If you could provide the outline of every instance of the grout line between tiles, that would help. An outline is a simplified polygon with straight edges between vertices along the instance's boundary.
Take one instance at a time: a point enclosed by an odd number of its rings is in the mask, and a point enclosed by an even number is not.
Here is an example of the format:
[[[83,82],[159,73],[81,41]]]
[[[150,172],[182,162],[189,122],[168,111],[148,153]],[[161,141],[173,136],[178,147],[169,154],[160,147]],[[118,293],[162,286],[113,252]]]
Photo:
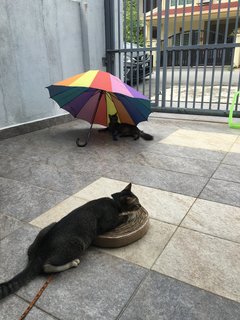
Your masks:
[[[150,215],[149,218],[150,220],[154,220],[162,223],[167,224],[171,226],[177,227],[179,225],[177,224],[176,224],[163,220],[151,217]]]
[[[198,198],[202,195],[201,194],[209,182],[213,177],[213,176],[220,166],[226,157],[233,145],[236,141],[238,137],[237,135],[235,139],[232,143],[229,148],[228,151],[226,151],[224,156],[220,162],[219,163],[215,170],[213,172],[211,176],[207,178],[209,179],[208,180],[199,193],[196,198]],[[225,181],[224,179],[223,181]]]
[[[50,316],[54,319],[58,320],[62,320],[59,318],[58,318],[47,311],[43,309],[35,304],[34,305],[33,307],[40,310],[41,311],[46,314]],[[20,295],[16,293],[14,295],[16,296],[25,302],[29,305],[29,304],[31,301],[24,298]],[[31,313],[31,309],[30,312],[28,313]],[[24,310],[23,311],[24,313]],[[19,315],[20,317],[20,314]]]
[[[135,289],[130,297],[121,310],[118,315],[115,319],[115,320],[119,320],[122,315],[129,305],[136,295],[140,288],[142,284],[146,279],[149,275],[151,271],[152,270],[148,270],[145,275],[142,279],[138,285]]]
[[[238,182],[231,180],[228,179],[228,180],[222,178],[212,177],[212,179],[220,181],[230,182],[238,184],[240,184],[240,181]],[[222,165],[222,164],[225,165],[224,163],[219,164]],[[216,170],[214,173],[215,175]],[[218,165],[218,167],[217,170],[219,167]]]
[[[0,216],[4,216],[14,220],[23,225],[26,223],[21,221],[22,220],[17,219],[14,217],[9,216],[8,214],[4,214],[0,215]],[[11,233],[17,230],[23,226],[19,226],[13,230],[3,237],[1,238],[0,236],[0,241],[1,241],[8,237]]]
[[[7,238],[9,236],[14,232],[21,228],[22,227],[24,226],[20,226],[18,227],[12,231],[7,234],[7,235],[2,238],[0,238],[0,242]],[[23,224],[25,224],[24,222]]]
[[[49,188],[45,188],[37,185],[28,183],[25,181],[20,180],[12,178],[2,176],[1,174],[0,177],[0,178],[4,179],[18,182],[28,186],[32,186],[32,187],[41,189],[42,190],[55,192],[66,196],[68,197],[72,196],[62,191],[57,190]],[[63,199],[62,201],[64,201]]]
[[[171,236],[165,245],[160,253],[154,261],[151,267],[149,268],[152,269],[156,262],[160,257],[164,251],[167,246],[170,242],[175,234],[179,228],[182,222],[187,215],[189,211],[190,211],[192,207],[195,203],[197,199],[196,197],[195,199],[189,208],[184,216],[181,220],[179,224],[174,226],[176,226],[176,228]]]
[[[220,166],[223,162],[230,151],[232,147],[238,138],[238,137],[237,135],[234,141],[230,146],[228,150],[225,154],[225,155],[221,161],[220,160],[219,164],[212,174],[209,178],[207,182],[202,189],[198,195],[197,198],[201,198],[200,197],[203,191],[209,182],[212,178],[214,179],[216,178],[213,178],[214,175]],[[217,180],[225,181],[227,180],[219,179]]]

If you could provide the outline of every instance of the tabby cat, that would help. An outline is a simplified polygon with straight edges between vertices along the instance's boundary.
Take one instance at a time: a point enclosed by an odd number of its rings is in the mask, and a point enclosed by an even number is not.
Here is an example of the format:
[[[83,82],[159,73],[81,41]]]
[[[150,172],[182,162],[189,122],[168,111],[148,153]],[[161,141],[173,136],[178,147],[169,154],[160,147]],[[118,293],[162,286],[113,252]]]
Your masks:
[[[112,194],[112,198],[105,197],[94,200],[87,203],[82,206],[75,209],[58,222],[53,223],[41,230],[35,240],[30,246],[28,250],[28,262],[25,269],[9,281],[0,284],[0,299],[1,299],[16,291],[42,272],[47,273],[60,272],[79,265],[81,255],[91,244],[97,236],[117,227],[120,224],[126,221],[127,217],[124,212],[137,210],[141,206],[137,197],[131,191],[131,183],[127,187],[120,192]]]
[[[138,127],[134,125],[123,123],[119,123],[117,113],[113,115],[109,115],[109,126],[106,128],[99,131],[105,131],[107,130],[111,132],[113,139],[114,140],[118,140],[117,137],[133,137],[135,141],[136,140],[140,138],[139,137],[143,138],[145,140],[153,140],[153,136],[142,131],[138,129]]]

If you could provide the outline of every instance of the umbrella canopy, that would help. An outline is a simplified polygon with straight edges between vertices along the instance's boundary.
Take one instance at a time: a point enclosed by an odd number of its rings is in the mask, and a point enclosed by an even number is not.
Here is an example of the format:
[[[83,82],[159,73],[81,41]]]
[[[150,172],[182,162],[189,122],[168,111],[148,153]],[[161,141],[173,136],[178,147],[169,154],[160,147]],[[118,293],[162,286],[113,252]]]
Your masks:
[[[108,125],[109,119],[108,115],[118,113],[119,122],[135,125],[142,121],[146,121],[151,112],[149,99],[131,87],[124,83],[118,78],[109,73],[97,70],[92,70],[84,73],[79,74],[65,80],[56,83],[48,87],[50,97],[58,103],[60,107],[66,110],[75,117],[85,120],[92,124],[93,123],[100,124],[106,126]]]
[[[109,73],[98,70],[91,70],[84,73],[76,75],[72,77],[56,83],[48,87],[50,97],[57,102],[59,106],[69,112],[75,117],[88,121],[91,125],[85,144],[80,144],[78,138],[76,142],[78,146],[85,146],[87,143],[93,123],[108,126],[109,120],[108,115],[112,115],[117,113],[118,117],[120,123],[125,123],[135,125],[142,121],[146,121],[151,112],[149,99],[131,87],[124,83],[118,78]]]

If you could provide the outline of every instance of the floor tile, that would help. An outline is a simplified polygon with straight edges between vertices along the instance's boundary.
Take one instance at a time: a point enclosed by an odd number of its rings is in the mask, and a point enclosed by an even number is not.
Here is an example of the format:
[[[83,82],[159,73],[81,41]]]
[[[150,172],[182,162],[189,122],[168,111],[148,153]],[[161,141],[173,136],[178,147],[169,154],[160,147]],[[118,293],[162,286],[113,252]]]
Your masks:
[[[149,214],[152,218],[178,225],[181,221],[189,209],[193,202],[194,202],[195,198],[160,190],[139,185],[133,184],[132,191],[138,196],[139,200],[143,207],[147,210]],[[91,184],[74,195],[75,197],[79,197],[88,201],[93,199],[107,196],[109,197],[113,192],[118,192],[127,186],[127,182],[120,181],[112,179],[104,178],[100,178]]]
[[[240,208],[205,200],[197,199],[187,215],[181,224],[181,226],[198,231],[222,238],[240,243]]]
[[[235,243],[217,238],[197,232],[182,228],[179,228],[174,235],[157,261],[153,268],[154,270],[177,279],[227,298],[240,302],[240,276],[239,278],[240,270],[240,244]]]
[[[67,198],[66,194],[37,187],[22,182],[4,178],[0,177],[0,212],[3,212],[12,217],[19,219],[19,220],[30,221],[50,208],[54,206],[58,203]]]
[[[201,320],[237,320],[240,313],[240,304],[223,298],[194,287],[179,281],[154,272],[151,272],[141,285],[136,295],[132,300],[129,305],[120,318],[120,320],[194,320],[192,319]]]
[[[150,226],[148,231],[144,237],[130,245],[121,248],[113,249],[103,249],[103,251],[115,256],[137,264],[146,268],[150,268],[158,257],[169,240],[174,232],[176,228],[174,225],[166,224],[156,220],[150,219]]]
[[[149,166],[161,169],[166,170],[174,171],[184,173],[200,176],[205,176],[210,177],[219,165],[219,161],[214,161],[179,157],[162,155],[158,153],[149,152],[143,152],[139,154],[136,158],[137,162],[143,165],[147,164]]]
[[[52,223],[58,221],[68,214],[73,210],[87,202],[83,200],[72,196],[63,201],[36,218],[30,222],[30,224],[40,228],[43,228]]]
[[[0,214],[0,240],[7,236],[8,235],[12,232],[21,227],[24,225],[22,222],[9,216],[2,214]]]
[[[145,186],[168,191],[182,194],[195,197],[198,196],[202,189],[208,181],[208,177],[201,177],[193,175],[175,172],[159,169],[153,168],[145,165],[141,165],[132,163],[119,163],[115,162],[109,172],[104,176],[106,177],[119,180],[126,181]]]
[[[204,199],[221,203],[230,204],[228,205],[236,206],[240,207],[240,183],[231,182],[222,180],[214,179],[210,179],[210,180],[206,186],[203,190],[199,197],[203,199]]]
[[[69,270],[54,276],[54,279],[45,291],[43,296],[38,300],[37,305],[43,311],[47,310],[52,315],[58,318],[66,320],[80,319],[89,320],[95,319],[98,320],[110,320],[115,319],[145,276],[147,271],[145,269],[129,263],[125,261],[92,249],[85,254],[78,268]],[[43,277],[38,277],[27,286],[21,289],[18,294],[25,299],[31,299],[42,285]]]
[[[213,177],[213,178],[218,179],[240,183],[240,162],[238,166],[234,166],[225,164],[221,164],[214,174]]]
[[[14,295],[12,295],[5,299],[0,301],[0,307],[1,311],[0,316],[0,320],[8,320],[19,319],[21,315],[25,310],[28,306],[29,305],[25,301],[18,297]],[[29,313],[26,318],[28,320],[57,320],[46,313],[35,307],[33,307],[33,308]]]
[[[160,142],[173,145],[184,146],[194,148],[206,149],[211,150],[228,152],[235,141],[236,141],[237,137],[236,135],[220,133],[199,131],[193,130],[180,129],[170,135],[165,139]],[[231,152],[235,152],[235,150]]]

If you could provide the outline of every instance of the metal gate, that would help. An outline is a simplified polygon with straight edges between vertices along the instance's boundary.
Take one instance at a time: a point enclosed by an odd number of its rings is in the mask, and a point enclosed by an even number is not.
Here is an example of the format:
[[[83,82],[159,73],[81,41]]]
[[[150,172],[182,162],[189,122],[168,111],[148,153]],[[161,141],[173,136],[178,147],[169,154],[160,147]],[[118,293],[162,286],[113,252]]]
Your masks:
[[[220,115],[227,116],[234,93],[240,90],[240,1],[220,0],[105,0],[106,34],[106,65],[108,71],[118,76],[123,80],[150,98],[153,111]],[[235,108],[235,115],[240,115],[239,100]]]

